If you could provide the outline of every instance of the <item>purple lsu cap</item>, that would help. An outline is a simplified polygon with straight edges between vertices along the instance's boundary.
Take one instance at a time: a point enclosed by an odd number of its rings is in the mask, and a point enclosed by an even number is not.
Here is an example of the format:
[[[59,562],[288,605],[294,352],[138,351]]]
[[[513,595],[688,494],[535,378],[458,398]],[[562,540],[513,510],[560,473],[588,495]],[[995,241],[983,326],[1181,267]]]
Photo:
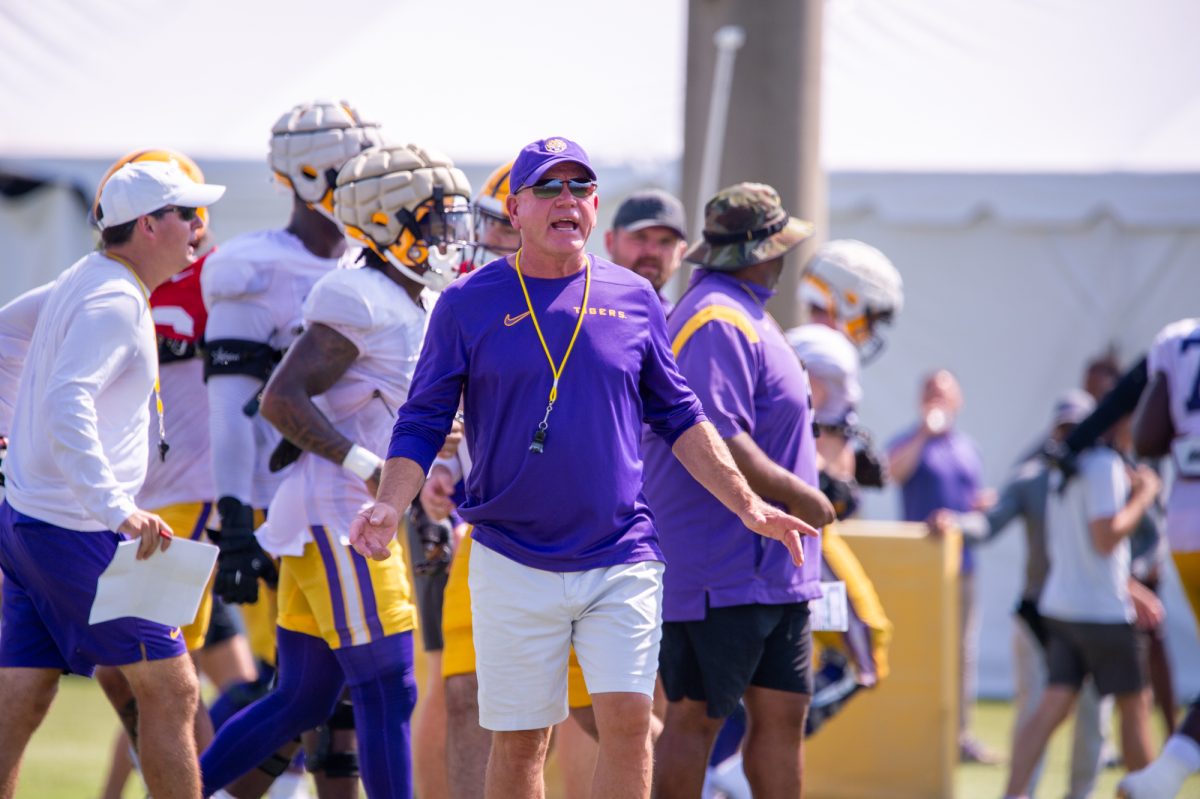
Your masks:
[[[596,175],[583,148],[571,140],[561,137],[552,137],[532,142],[523,148],[514,161],[510,175],[510,187],[513,194],[534,184],[553,166],[560,163],[576,163],[583,167],[592,180],[596,180]]]

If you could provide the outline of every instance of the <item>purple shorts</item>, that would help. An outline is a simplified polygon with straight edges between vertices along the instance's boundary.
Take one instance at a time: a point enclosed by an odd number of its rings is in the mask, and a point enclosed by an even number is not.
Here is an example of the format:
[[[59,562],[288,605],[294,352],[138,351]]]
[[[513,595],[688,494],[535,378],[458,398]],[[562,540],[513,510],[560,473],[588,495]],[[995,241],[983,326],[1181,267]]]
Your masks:
[[[180,629],[136,618],[124,618],[89,626],[88,620],[98,579],[110,562],[122,537],[118,533],[71,531],[23,515],[5,502],[0,503],[0,569],[4,575],[3,592],[0,602],[0,667],[50,668],[91,677],[96,665],[124,665],[145,660],[160,660],[187,653]]]

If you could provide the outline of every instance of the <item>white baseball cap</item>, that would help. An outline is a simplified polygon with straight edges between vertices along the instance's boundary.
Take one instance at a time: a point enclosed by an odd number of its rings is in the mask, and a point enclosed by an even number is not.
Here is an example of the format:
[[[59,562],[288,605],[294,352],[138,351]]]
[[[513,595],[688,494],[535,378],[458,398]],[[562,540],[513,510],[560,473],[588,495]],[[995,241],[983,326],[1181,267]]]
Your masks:
[[[128,163],[111,175],[105,184],[100,195],[97,225],[102,229],[126,223],[170,205],[195,208],[206,207],[217,201],[224,194],[226,187],[221,185],[196,183],[184,173],[174,161],[143,161]]]

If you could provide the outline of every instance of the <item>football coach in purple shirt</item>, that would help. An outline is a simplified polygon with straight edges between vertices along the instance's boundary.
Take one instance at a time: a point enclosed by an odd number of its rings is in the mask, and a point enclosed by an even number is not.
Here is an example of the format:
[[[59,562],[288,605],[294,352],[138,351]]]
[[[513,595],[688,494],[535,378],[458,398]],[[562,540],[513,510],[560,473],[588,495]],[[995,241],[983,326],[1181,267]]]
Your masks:
[[[748,535],[742,518],[719,505],[656,439],[647,443],[645,495],[656,516],[669,566],[665,579],[661,675],[669,706],[657,750],[659,769],[655,781],[660,799],[700,796],[710,749],[723,722],[744,699],[749,721],[743,763],[755,798],[801,797],[803,731],[811,692],[809,600],[820,597],[820,540],[805,538],[802,564],[775,542]],[[780,277],[786,253],[812,234],[812,225],[786,214],[773,187],[745,182],[719,191],[706,205],[703,237],[684,257],[700,266],[671,316],[668,330],[678,365],[753,491],[819,526],[834,521],[833,508],[819,491],[809,383],[804,368],[765,305]]]
[[[646,421],[696,478],[756,534],[782,541],[796,564],[803,562],[801,535],[817,535],[814,527],[762,500],[752,491],[674,364],[660,302],[646,279],[584,251],[597,216],[596,176],[582,147],[560,136],[527,144],[514,161],[507,211],[523,242],[518,253],[493,261],[446,289],[435,307],[408,400],[398,414],[376,502],[361,513],[351,529],[352,544],[364,555],[381,558],[451,426],[462,397],[466,434],[475,462],[459,512],[473,525],[470,582],[479,686],[480,723],[494,733],[485,794],[493,799],[542,796],[542,768],[552,726],[567,717],[566,671],[569,645],[574,645],[593,699],[600,744],[593,796],[647,797],[651,778],[649,722],[660,638],[663,559],[653,518],[642,496],[641,425]]]

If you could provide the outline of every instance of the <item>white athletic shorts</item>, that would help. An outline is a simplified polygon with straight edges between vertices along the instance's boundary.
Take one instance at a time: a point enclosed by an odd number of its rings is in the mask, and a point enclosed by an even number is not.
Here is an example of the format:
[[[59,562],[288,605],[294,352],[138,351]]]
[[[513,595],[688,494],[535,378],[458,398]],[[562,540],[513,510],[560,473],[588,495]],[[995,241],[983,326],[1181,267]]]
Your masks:
[[[574,572],[550,572],[524,566],[476,542],[470,553],[469,576],[481,727],[495,731],[543,729],[565,720],[568,714],[567,668],[569,648],[574,645],[589,693],[632,692],[653,696],[661,636],[662,576],[665,564],[652,561]]]

